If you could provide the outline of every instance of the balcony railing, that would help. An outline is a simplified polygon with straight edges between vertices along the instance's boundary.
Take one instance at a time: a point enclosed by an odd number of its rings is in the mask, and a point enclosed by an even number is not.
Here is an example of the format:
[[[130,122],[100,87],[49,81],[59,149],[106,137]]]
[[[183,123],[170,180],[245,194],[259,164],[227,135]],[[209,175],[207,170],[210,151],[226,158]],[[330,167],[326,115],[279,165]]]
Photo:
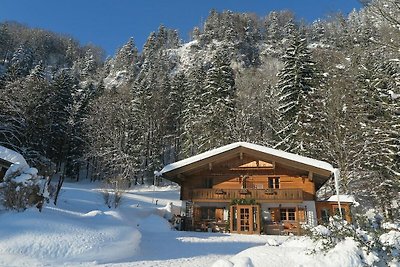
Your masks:
[[[191,196],[192,200],[225,200],[229,201],[233,199],[244,198],[259,200],[268,200],[272,201],[287,200],[300,201],[305,200],[305,195],[302,189],[192,189]]]

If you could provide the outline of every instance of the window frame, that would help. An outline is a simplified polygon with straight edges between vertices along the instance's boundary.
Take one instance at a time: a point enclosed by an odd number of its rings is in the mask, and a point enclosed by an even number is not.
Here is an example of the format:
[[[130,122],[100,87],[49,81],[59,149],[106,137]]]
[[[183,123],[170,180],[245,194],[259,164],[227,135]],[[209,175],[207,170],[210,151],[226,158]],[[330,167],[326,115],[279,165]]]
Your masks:
[[[275,176],[273,177],[268,177],[268,188],[273,189],[280,189],[280,178],[279,176]]]
[[[209,221],[216,220],[216,207],[200,207],[200,219],[203,220]],[[207,216],[204,216],[205,215]]]
[[[293,208],[289,207],[287,208],[280,208],[280,220],[283,221],[296,221],[296,208]]]

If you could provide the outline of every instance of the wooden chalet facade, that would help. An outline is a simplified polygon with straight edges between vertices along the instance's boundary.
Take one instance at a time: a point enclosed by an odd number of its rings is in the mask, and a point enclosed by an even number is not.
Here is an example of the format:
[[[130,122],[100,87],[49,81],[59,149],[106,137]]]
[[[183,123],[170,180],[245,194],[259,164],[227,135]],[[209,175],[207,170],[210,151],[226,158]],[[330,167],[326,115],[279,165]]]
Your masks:
[[[316,201],[316,191],[329,179],[333,176],[335,169],[328,163],[261,146],[243,142],[238,142],[200,154],[196,156],[173,163],[164,167],[160,172],[162,177],[178,183],[181,187],[181,199],[183,203],[184,230],[207,231],[228,231],[236,233],[257,234],[285,234],[290,233],[301,234],[301,223],[314,225],[325,220],[327,215],[333,215],[339,203]],[[341,209],[348,211],[350,203],[341,203]]]

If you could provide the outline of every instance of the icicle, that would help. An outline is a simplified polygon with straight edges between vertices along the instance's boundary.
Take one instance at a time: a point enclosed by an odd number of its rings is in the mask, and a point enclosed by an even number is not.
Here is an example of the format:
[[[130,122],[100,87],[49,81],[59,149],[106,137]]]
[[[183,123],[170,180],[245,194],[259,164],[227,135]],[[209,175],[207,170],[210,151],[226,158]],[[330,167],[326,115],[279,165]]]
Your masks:
[[[334,179],[336,192],[337,198],[338,207],[340,216],[343,221],[343,215],[342,213],[340,200],[339,193],[340,195],[339,188],[339,184],[340,170],[338,169],[334,169]]]

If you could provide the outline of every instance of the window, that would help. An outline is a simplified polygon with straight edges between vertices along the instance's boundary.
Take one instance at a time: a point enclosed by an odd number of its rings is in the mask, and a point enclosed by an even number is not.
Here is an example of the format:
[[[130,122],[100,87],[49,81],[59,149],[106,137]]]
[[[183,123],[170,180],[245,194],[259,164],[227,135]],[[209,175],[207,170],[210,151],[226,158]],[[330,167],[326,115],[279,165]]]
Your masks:
[[[284,209],[280,209],[281,220],[284,221],[295,221],[296,219],[295,213],[296,215],[296,213],[294,208],[282,208]]]
[[[329,209],[322,209],[321,212],[321,219],[323,223],[329,223],[329,218],[330,216]]]
[[[279,189],[280,187],[280,178],[278,177],[268,177],[268,188]]]
[[[201,219],[204,220],[215,220],[215,214],[216,208],[214,207],[201,207]]]

